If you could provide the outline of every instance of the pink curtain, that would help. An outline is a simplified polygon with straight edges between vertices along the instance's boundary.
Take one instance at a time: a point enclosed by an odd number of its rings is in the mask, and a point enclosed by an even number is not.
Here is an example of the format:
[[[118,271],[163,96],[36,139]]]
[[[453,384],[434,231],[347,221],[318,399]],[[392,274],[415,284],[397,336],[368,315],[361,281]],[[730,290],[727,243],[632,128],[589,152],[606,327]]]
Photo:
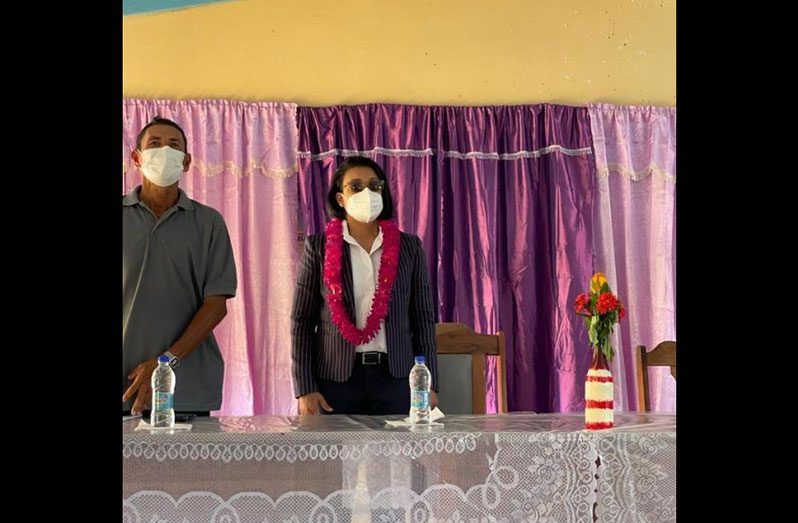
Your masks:
[[[604,104],[590,104],[589,111],[594,144],[597,173],[594,213],[594,230],[595,270],[605,272],[611,286],[626,304],[629,319],[620,323],[613,344],[617,352],[613,365],[616,410],[633,410],[638,407],[634,349],[643,344],[650,350],[661,341],[676,340],[675,293],[676,269],[675,214],[676,194],[676,108],[619,106]],[[676,382],[665,367],[649,369],[652,411],[676,411]]]
[[[127,193],[140,183],[140,175],[130,162],[130,151],[134,149],[137,133],[156,114],[174,120],[183,127],[193,159],[191,168],[181,179],[180,186],[191,198],[215,208],[224,216],[233,245],[239,282],[237,296],[228,302],[228,315],[214,331],[225,359],[225,375],[221,415],[291,414],[295,412],[291,375],[290,346],[290,312],[298,258],[296,250],[297,212],[296,150],[297,146],[296,105],[285,103],[250,103],[214,100],[179,101],[127,99],[123,101],[123,192]]]

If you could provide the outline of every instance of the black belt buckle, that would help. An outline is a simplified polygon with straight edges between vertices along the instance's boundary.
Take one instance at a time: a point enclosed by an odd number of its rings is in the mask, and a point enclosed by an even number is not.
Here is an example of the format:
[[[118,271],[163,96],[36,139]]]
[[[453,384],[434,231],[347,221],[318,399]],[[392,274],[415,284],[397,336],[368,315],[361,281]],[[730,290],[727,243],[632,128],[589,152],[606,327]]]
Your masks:
[[[381,363],[382,353],[378,352],[362,352],[361,355],[361,363],[364,365],[377,365]]]

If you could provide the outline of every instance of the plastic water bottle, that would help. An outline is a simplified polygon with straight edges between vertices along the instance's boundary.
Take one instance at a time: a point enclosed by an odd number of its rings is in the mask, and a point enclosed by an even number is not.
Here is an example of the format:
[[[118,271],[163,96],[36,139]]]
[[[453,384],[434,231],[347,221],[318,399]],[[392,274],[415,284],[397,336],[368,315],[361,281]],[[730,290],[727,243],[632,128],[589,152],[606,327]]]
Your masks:
[[[175,376],[174,372],[169,364],[169,357],[165,355],[161,355],[158,359],[158,367],[153,371],[151,379],[152,395],[152,406],[150,423],[152,427],[161,428],[170,428],[174,426],[175,416],[173,398],[175,387]]]
[[[409,380],[411,400],[410,410],[409,414],[410,422],[416,424],[430,424],[430,398],[431,374],[425,363],[425,356],[415,356],[415,366],[410,370]]]

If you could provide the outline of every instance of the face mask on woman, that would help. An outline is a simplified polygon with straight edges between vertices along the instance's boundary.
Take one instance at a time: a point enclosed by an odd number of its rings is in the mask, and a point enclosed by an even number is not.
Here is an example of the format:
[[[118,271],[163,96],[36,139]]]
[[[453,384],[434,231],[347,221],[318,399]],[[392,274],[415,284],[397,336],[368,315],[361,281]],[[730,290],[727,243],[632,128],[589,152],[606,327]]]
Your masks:
[[[347,214],[359,222],[370,223],[374,221],[381,213],[383,209],[383,204],[382,195],[369,189],[365,189],[348,197],[345,207]]]

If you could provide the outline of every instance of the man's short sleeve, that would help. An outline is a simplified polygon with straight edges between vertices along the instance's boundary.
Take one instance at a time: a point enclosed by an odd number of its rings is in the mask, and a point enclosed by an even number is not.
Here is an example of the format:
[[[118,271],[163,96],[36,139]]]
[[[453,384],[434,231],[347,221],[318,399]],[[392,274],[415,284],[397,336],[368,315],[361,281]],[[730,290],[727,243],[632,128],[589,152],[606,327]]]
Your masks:
[[[209,248],[207,268],[203,291],[203,300],[210,296],[219,295],[235,296],[237,285],[237,276],[233,252],[227,228],[223,218],[217,211],[214,215],[212,229],[212,236]]]

